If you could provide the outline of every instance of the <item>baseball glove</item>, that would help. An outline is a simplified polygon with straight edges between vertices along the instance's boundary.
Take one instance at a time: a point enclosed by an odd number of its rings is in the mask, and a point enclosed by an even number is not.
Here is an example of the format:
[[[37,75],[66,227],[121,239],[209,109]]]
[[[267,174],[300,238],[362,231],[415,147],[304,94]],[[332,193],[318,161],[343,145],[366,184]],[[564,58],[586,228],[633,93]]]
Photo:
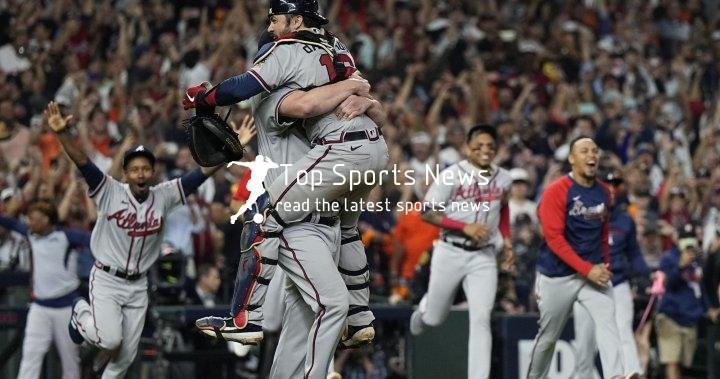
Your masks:
[[[183,125],[187,135],[189,148],[195,161],[200,165],[204,167],[213,167],[231,161],[240,160],[243,156],[243,146],[239,141],[237,135],[224,119],[216,114],[204,114],[191,117],[183,121]]]

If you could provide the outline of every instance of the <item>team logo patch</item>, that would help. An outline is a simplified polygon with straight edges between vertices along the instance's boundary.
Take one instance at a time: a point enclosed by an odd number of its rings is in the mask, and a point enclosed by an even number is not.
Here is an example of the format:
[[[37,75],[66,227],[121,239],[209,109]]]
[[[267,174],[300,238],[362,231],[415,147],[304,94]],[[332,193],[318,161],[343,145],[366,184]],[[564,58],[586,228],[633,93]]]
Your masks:
[[[588,207],[580,200],[580,196],[578,196],[573,198],[573,205],[568,214],[575,217],[582,216],[584,219],[589,220],[602,218],[605,213],[605,203],[601,203],[597,205]]]

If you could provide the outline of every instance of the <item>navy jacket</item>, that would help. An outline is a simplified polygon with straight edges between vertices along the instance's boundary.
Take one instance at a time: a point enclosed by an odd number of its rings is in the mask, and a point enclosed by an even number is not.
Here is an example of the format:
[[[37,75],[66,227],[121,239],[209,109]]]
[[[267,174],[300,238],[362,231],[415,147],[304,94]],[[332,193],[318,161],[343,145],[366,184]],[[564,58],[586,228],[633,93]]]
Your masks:
[[[627,281],[633,272],[647,277],[650,275],[650,271],[640,250],[637,240],[637,235],[635,223],[628,213],[624,211],[621,207],[615,206],[612,211],[610,219],[610,228],[609,239],[611,268],[613,275],[612,281],[613,285],[617,285]]]
[[[665,289],[666,291],[659,304],[659,312],[666,315],[682,326],[689,327],[695,326],[708,309],[707,299],[702,284],[702,265],[697,261],[683,269],[679,269],[680,251],[676,246],[664,253],[659,266],[666,276]]]

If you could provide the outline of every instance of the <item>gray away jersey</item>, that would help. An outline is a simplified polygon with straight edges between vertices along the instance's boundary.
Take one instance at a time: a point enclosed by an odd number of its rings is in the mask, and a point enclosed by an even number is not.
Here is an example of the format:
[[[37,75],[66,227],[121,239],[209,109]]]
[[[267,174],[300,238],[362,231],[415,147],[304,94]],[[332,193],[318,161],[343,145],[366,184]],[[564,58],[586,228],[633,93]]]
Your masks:
[[[286,96],[294,90],[287,87],[277,89],[270,93],[261,93],[250,99],[250,103],[257,127],[258,153],[267,157],[277,164],[290,164],[299,161],[310,149],[310,145],[303,133],[296,126],[292,126],[292,122],[284,123],[280,121],[279,112],[279,104]],[[267,185],[283,174],[285,167],[281,167],[269,170],[264,181]]]
[[[163,217],[173,208],[186,202],[179,178],[161,183],[150,188],[148,198],[142,203],[138,203],[132,194],[128,185],[105,175],[98,187],[89,194],[97,206],[97,220],[91,236],[91,249],[94,256],[100,263],[132,273],[136,272],[145,273],[158,258],[161,247],[163,230]]]
[[[280,43],[263,55],[249,72],[258,80],[267,92],[275,91],[280,87],[284,87],[307,90],[330,83],[335,79],[336,74],[332,57],[328,51],[318,45],[302,42],[296,43]],[[359,116],[352,120],[346,120],[338,118],[333,111],[328,114],[304,121],[304,126],[308,140],[312,141],[317,138],[338,134],[344,131],[350,131],[370,129],[376,127],[375,123],[365,115]],[[355,67],[354,61],[350,53],[342,43],[335,39],[334,49],[338,55],[338,59],[348,66]]]
[[[484,172],[465,159],[443,170],[436,181],[430,186],[424,200],[428,206],[435,206],[435,210],[443,211],[448,217],[468,223],[484,223],[492,233],[488,241],[498,247],[502,246],[502,237],[499,231],[500,214],[504,197],[509,189],[512,181],[508,171],[493,165],[491,173]],[[438,209],[441,205],[445,209]],[[443,231],[444,236],[448,231]]]

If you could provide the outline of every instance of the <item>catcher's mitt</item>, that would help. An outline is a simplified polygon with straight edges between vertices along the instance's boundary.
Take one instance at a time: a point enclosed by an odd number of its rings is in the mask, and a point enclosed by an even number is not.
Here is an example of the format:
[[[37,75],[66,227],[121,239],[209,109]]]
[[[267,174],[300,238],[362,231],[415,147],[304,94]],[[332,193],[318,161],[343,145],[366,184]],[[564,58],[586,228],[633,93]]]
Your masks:
[[[239,141],[237,135],[227,123],[217,114],[210,115],[197,115],[189,118],[183,121],[188,140],[188,145],[195,161],[200,165],[204,167],[212,167],[222,164],[226,162],[240,160],[243,156],[243,146]]]

